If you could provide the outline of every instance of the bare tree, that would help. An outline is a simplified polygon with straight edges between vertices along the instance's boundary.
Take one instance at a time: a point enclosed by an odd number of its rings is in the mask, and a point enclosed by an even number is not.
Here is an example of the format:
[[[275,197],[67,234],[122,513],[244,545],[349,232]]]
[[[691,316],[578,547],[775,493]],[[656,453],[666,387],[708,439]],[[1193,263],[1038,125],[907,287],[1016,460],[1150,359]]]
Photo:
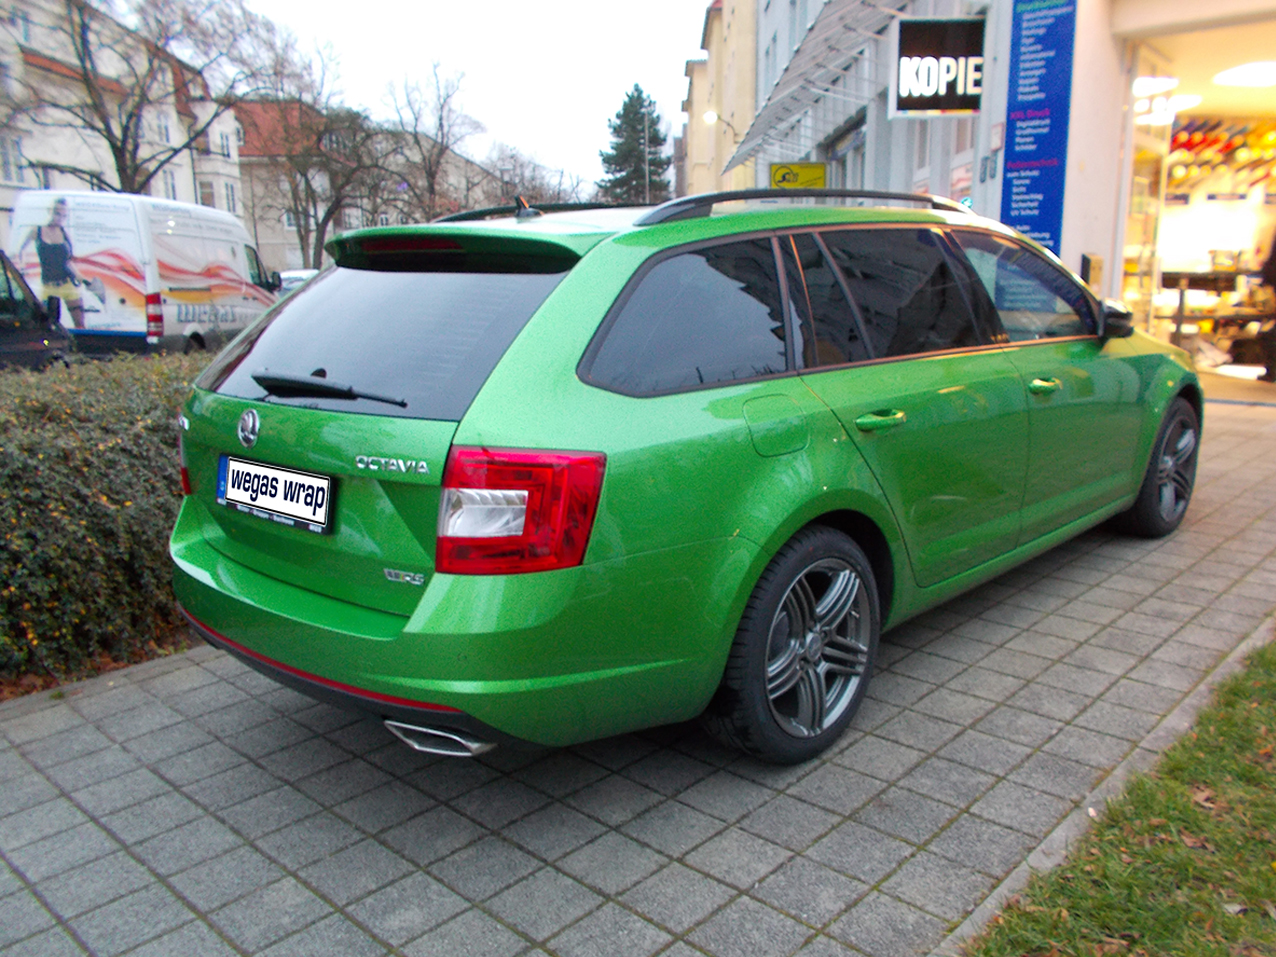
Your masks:
[[[542,165],[514,148],[504,144],[496,144],[489,155],[487,165],[500,176],[504,201],[512,202],[515,196],[521,196],[533,205],[537,203],[565,203],[582,201],[582,181],[580,177],[572,175],[561,169],[555,169]]]
[[[405,81],[401,91],[390,91],[397,118],[396,134],[404,202],[410,206],[409,214],[429,220],[443,213],[453,212],[467,204],[458,192],[469,193],[468,183],[460,191],[448,182],[449,159],[463,140],[484,130],[483,124],[461,111],[458,101],[462,75],[444,79],[440,74],[440,66],[437,62],[432,65],[432,85],[424,90],[419,83]]]
[[[81,164],[65,156],[32,156],[31,164],[65,172],[95,186],[130,193],[146,192],[154,177],[178,155],[206,141],[209,128],[239,97],[255,90],[261,66],[280,45],[290,42],[271,22],[249,11],[241,0],[130,0],[118,20],[104,0],[61,0],[54,8],[53,43],[48,53],[26,51],[17,100],[25,121],[33,126],[68,130],[82,139],[92,155],[106,149],[113,169],[105,170],[91,161]],[[175,116],[175,127],[165,121]]]

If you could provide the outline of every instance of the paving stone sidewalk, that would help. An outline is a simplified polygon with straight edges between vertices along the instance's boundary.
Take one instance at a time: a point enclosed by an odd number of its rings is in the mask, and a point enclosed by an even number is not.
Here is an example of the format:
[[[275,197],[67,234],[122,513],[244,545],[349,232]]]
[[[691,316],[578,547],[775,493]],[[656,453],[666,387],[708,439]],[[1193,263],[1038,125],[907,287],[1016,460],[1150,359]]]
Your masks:
[[[0,706],[0,953],[7,955],[448,955],[717,955],[723,957],[856,954],[895,957],[933,949],[1246,637],[1262,626],[1276,601],[1276,408],[1209,404],[1196,494],[1185,526],[1167,541],[1147,542],[1091,533],[887,635],[868,701],[836,749],[819,761],[789,769],[762,766],[715,746],[689,724],[558,751],[496,751],[478,760],[432,759],[409,751],[382,728],[284,689],[208,647]]]

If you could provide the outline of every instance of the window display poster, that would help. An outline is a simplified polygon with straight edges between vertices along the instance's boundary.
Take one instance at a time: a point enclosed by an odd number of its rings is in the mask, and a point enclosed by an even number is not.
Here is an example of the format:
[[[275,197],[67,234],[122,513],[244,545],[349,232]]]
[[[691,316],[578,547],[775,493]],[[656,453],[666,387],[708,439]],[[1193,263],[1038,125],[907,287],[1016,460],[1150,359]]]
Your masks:
[[[1076,0],[1016,0],[1013,11],[1001,219],[1058,254],[1063,211],[1076,13]]]

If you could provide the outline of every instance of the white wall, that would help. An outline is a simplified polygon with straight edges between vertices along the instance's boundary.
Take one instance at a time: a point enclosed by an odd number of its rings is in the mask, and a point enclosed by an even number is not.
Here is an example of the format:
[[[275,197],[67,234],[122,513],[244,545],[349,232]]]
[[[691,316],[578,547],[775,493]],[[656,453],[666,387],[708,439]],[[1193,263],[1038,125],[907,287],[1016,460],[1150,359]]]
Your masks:
[[[1113,0],[1111,28],[1115,35],[1125,38],[1147,38],[1155,36],[1244,23],[1269,18],[1276,10],[1276,5],[1270,0],[1170,0]]]

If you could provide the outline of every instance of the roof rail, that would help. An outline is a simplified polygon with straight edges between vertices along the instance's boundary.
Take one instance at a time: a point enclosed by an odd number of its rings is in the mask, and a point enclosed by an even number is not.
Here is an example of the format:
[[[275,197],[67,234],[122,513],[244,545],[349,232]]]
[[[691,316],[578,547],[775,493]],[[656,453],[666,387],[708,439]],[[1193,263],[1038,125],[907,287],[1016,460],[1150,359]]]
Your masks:
[[[514,204],[459,212],[436,218],[431,222],[440,223],[472,221],[513,216],[520,219],[534,217],[544,213],[623,207],[614,203],[548,203],[529,205],[521,195]]]
[[[660,205],[637,220],[634,225],[645,226],[677,220],[708,216],[715,204],[732,201],[755,199],[804,198],[887,199],[929,204],[932,208],[958,212],[971,213],[968,208],[953,200],[929,194],[833,188],[806,188],[774,189],[757,188],[699,194],[672,200]]]

